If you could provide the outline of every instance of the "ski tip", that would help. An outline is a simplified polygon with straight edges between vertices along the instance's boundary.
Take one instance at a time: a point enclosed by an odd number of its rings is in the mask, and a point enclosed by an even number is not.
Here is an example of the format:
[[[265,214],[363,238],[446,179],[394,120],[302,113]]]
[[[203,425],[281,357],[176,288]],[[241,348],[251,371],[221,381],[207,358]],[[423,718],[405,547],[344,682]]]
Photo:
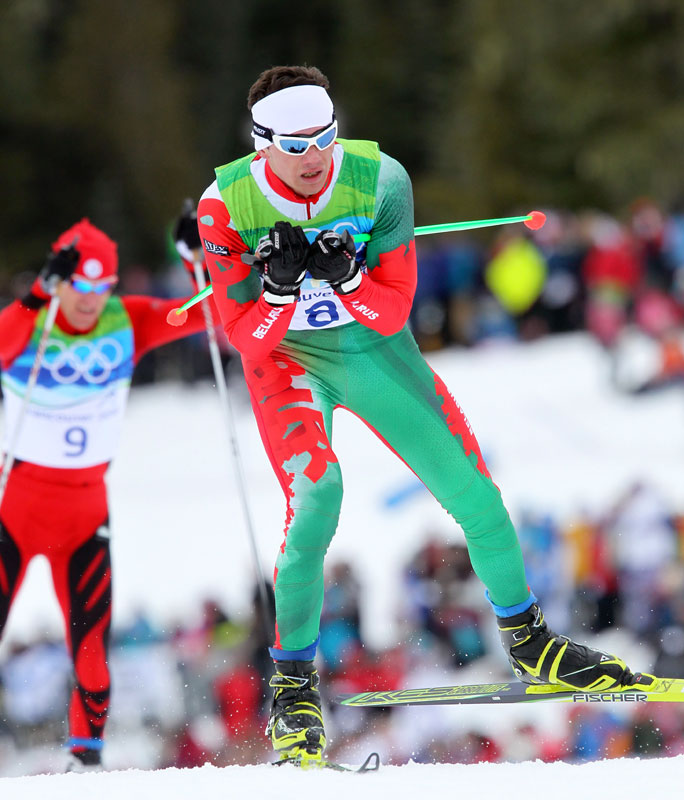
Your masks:
[[[176,327],[182,326],[187,321],[188,315],[187,309],[182,311],[178,308],[173,308],[167,315],[166,321],[170,325]]]
[[[338,694],[333,698],[333,702],[339,705],[353,706],[362,704],[358,702],[361,698],[367,697],[368,693],[355,694],[351,693],[347,693],[345,694]]]

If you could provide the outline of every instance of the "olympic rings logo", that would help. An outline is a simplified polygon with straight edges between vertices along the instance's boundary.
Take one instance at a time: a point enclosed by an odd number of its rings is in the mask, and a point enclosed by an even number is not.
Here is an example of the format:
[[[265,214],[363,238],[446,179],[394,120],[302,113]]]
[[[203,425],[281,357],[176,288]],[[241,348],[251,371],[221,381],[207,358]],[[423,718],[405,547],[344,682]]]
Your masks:
[[[112,373],[123,361],[124,353],[122,346],[117,340],[110,337],[105,337],[94,343],[88,341],[76,342],[68,346],[59,340],[49,339],[42,364],[56,382],[63,384],[71,384],[83,377],[87,383],[97,385],[106,383]]]

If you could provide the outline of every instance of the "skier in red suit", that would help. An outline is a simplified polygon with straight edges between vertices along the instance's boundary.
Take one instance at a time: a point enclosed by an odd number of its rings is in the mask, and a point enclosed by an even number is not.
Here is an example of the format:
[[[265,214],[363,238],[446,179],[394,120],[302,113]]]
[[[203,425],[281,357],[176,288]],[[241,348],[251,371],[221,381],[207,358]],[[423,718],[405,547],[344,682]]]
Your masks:
[[[28,379],[44,325],[52,285],[61,301],[13,452],[15,458],[0,507],[0,636],[30,560],[40,553],[48,559],[58,600],[65,620],[66,639],[73,660],[75,680],[69,711],[70,770],[99,769],[109,702],[110,682],[107,659],[112,597],[108,510],[105,474],[116,449],[134,367],[146,352],[176,339],[202,331],[206,326],[200,305],[193,308],[184,328],[167,326],[166,316],[179,300],[140,296],[117,296],[112,293],[118,281],[117,244],[85,218],[55,240],[50,255],[28,295],[0,311],[0,361],[6,421],[3,452],[7,455],[20,414]]]

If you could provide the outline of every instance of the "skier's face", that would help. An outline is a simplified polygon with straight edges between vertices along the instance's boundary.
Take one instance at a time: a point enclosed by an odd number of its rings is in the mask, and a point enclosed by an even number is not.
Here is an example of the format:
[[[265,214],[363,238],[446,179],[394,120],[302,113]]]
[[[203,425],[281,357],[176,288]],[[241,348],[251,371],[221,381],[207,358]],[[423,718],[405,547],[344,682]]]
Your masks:
[[[98,294],[93,291],[85,293],[75,290],[69,281],[63,281],[56,290],[60,300],[60,309],[69,324],[76,330],[85,332],[91,330],[96,324],[111,294],[111,289]]]
[[[304,155],[292,155],[284,153],[273,145],[259,152],[268,162],[275,175],[300,196],[307,197],[314,195],[321,191],[325,184],[329,173],[334,149],[334,141],[330,146],[320,151],[315,145],[310,147]],[[293,135],[311,135],[317,132],[321,128],[309,128],[291,133]]]

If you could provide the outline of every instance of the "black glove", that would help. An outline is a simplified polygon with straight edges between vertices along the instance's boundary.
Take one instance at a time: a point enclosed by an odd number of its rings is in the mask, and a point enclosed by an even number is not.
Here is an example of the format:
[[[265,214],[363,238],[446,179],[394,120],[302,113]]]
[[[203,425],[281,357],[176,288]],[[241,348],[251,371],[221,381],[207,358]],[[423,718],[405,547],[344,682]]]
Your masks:
[[[310,247],[307,268],[314,279],[323,280],[329,283],[335,291],[341,294],[347,294],[357,289],[361,281],[361,275],[359,266],[355,259],[356,249],[352,236],[347,229],[340,236],[333,231],[327,230],[320,232]]]
[[[197,215],[194,202],[191,198],[186,198],[183,203],[181,214],[175,222],[172,233],[177,252],[181,257],[193,283],[197,286],[197,277],[195,271],[195,261],[197,260],[201,263],[204,259],[201,240],[197,223]],[[208,285],[212,282],[205,264],[204,269],[204,286]]]
[[[188,198],[183,202],[182,212],[175,222],[172,235],[177,249],[182,258],[187,261],[193,261],[197,256],[197,251],[201,251],[202,245],[197,224],[197,215],[193,200]]]
[[[279,221],[269,232],[268,241],[260,244],[256,254],[263,264],[264,288],[264,298],[272,305],[284,305],[294,302],[299,294],[301,284],[306,274],[306,263],[309,250],[309,244],[303,230],[300,226],[293,227],[290,223]],[[256,260],[253,265],[258,267]]]
[[[50,294],[59,282],[67,280],[71,277],[77,266],[80,256],[74,242],[56,252],[51,252],[48,256],[45,263],[38,276],[41,288],[45,293]]]

